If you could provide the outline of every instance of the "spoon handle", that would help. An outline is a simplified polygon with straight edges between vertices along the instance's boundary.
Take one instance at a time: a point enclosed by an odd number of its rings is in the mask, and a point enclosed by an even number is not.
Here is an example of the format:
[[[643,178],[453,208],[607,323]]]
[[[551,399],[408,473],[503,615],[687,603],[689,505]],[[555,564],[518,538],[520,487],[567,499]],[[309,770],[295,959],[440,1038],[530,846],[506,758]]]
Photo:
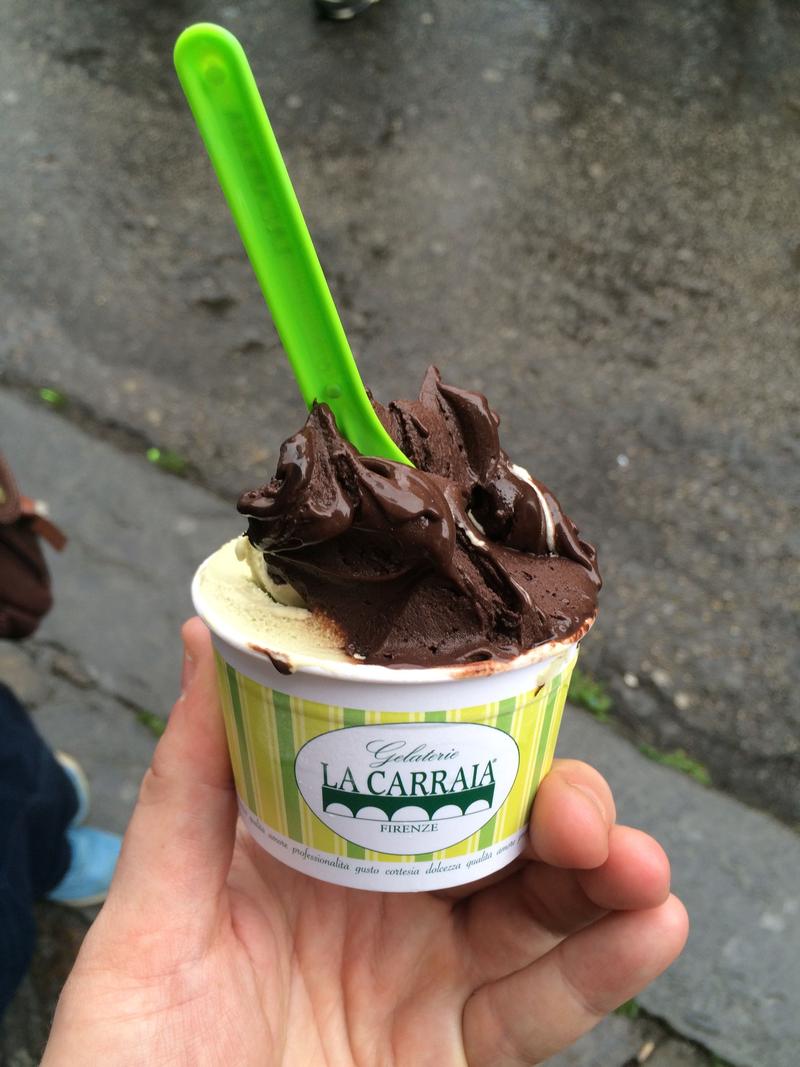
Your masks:
[[[174,58],[178,76],[207,149],[306,404],[325,402],[333,409],[340,431],[360,452],[409,463],[378,421],[363,385],[245,53],[234,35],[220,27],[202,22],[186,29],[176,42]]]

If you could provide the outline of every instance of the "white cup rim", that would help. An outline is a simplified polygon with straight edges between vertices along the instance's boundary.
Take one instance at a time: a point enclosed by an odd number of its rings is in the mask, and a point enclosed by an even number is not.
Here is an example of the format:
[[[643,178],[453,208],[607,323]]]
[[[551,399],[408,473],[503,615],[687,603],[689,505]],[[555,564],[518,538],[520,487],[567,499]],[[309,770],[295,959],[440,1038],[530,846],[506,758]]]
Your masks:
[[[535,646],[523,654],[511,660],[490,660],[436,667],[391,667],[348,661],[325,660],[295,652],[291,654],[292,674],[303,674],[354,683],[376,684],[393,686],[426,685],[433,683],[481,679],[531,667],[563,652],[581,641],[595,621],[596,613],[584,620],[580,628],[566,640],[546,642]],[[202,572],[212,557],[208,557],[197,569],[191,585],[191,595],[195,610],[214,634],[253,663],[263,665],[270,659],[273,664],[289,657],[279,650],[266,650],[247,642],[236,628],[218,616],[202,589],[200,579]]]

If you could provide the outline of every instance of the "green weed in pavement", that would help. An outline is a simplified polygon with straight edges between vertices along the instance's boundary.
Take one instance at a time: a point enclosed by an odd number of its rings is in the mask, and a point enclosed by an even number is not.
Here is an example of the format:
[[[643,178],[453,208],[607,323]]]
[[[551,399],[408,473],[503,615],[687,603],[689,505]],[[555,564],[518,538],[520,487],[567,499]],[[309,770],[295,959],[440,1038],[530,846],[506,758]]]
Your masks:
[[[60,409],[66,406],[67,398],[60,391],[47,387],[39,388],[38,394],[40,399],[49,406],[55,409]]]
[[[573,672],[568,693],[568,700],[590,712],[599,722],[610,722],[610,710],[612,706],[612,699],[600,682],[592,678],[576,667]]]
[[[155,736],[160,737],[163,733],[167,725],[166,721],[153,713],[144,709],[140,709],[136,711],[136,719]]]
[[[637,1019],[641,1013],[641,1008],[635,999],[630,999],[615,1009],[614,1014],[633,1020]]]
[[[155,447],[149,447],[146,452],[146,456],[149,461],[155,465],[173,474],[180,475],[185,473],[187,466],[187,460],[178,453],[167,449],[163,449]]]
[[[653,761],[680,771],[690,776],[703,785],[707,786],[711,785],[711,774],[705,765],[689,756],[683,749],[677,749],[670,752],[662,752],[647,743],[639,743],[639,749],[645,756]]]

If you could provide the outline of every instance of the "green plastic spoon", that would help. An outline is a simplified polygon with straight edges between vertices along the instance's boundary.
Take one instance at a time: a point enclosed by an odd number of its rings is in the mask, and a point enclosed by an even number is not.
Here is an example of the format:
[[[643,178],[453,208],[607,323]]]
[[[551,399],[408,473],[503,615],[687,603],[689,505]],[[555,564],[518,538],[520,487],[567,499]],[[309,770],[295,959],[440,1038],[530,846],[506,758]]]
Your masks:
[[[176,70],[306,403],[325,402],[332,408],[340,430],[360,453],[411,464],[383,428],[370,404],[245,54],[237,39],[227,29],[201,22],[186,29],[176,41],[174,56]]]

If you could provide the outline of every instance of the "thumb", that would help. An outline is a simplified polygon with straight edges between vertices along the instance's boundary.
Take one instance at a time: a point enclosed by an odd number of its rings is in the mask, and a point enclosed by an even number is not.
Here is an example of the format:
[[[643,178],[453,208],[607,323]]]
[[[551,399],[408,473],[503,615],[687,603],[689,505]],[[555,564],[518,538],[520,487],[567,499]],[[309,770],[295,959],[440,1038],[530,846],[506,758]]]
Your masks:
[[[217,695],[215,667],[209,633],[199,618],[192,618],[181,628],[184,647],[183,692],[172,709],[166,729],[154,752],[152,763],[145,775],[124,842],[105,910],[117,922],[164,926],[189,924],[197,935],[212,924],[231,863],[236,823],[236,801],[222,715]]]

